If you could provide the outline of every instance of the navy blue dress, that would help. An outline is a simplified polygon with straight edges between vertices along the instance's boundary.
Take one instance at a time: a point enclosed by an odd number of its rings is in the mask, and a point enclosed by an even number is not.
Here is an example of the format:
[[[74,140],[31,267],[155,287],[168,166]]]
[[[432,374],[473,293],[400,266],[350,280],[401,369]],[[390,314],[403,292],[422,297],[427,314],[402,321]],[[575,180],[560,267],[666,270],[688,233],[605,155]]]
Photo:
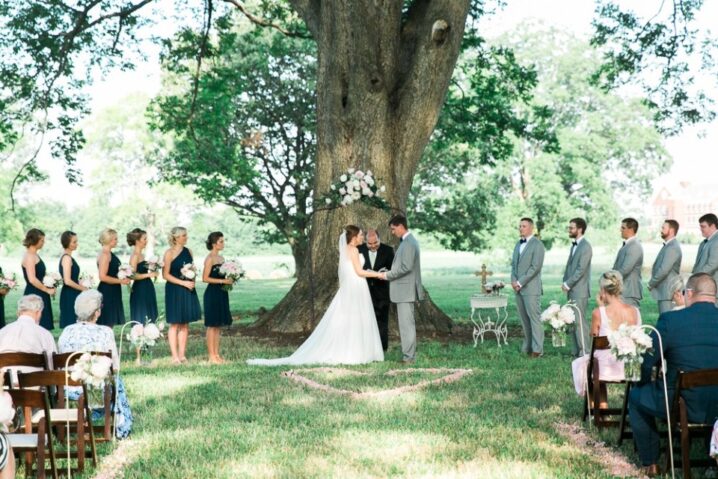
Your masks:
[[[22,266],[23,275],[26,282],[26,287],[24,291],[24,295],[33,294],[40,296],[43,300],[44,306],[40,322],[41,326],[49,330],[54,329],[54,324],[51,298],[49,294],[36,288],[35,286],[29,283],[26,268]],[[46,268],[44,263],[38,255],[39,262],[35,264],[35,275],[38,280],[42,281],[46,273]]]
[[[101,281],[97,289],[103,294],[103,305],[100,317],[98,319],[97,324],[113,327],[115,324],[124,324],[124,311],[122,299],[122,284],[109,284]],[[116,279],[121,263],[119,258],[113,253],[111,253],[111,258],[108,269],[107,275]]]
[[[157,321],[158,313],[156,294],[152,277],[134,281],[130,295],[130,319],[142,323]],[[137,274],[148,274],[148,265],[145,260],[137,264]]]
[[[222,284],[209,283],[204,293],[204,322],[206,327],[219,327],[232,325],[232,318],[229,303],[229,297],[228,292],[223,289]],[[222,264],[217,264],[212,266],[208,277],[218,279],[223,279],[226,277],[219,270]]]
[[[75,300],[80,293],[80,291],[69,286],[63,286],[60,295],[60,327],[63,328],[76,322],[76,315],[74,309]],[[80,268],[75,259],[70,256],[72,263],[70,275],[72,280],[77,283],[79,283]],[[60,258],[59,267],[60,275],[64,277],[62,262],[64,256]]]
[[[200,305],[196,289],[190,290],[182,286],[167,282],[165,287],[166,319],[168,323],[183,324],[199,320],[201,315]],[[170,274],[177,278],[184,279],[181,273],[182,267],[186,264],[192,263],[193,259],[188,249],[185,247],[177,257],[170,263]]]
[[[4,301],[4,296],[0,296],[0,328],[4,327],[5,325]],[[2,268],[0,268],[0,275],[4,274],[3,273]]]

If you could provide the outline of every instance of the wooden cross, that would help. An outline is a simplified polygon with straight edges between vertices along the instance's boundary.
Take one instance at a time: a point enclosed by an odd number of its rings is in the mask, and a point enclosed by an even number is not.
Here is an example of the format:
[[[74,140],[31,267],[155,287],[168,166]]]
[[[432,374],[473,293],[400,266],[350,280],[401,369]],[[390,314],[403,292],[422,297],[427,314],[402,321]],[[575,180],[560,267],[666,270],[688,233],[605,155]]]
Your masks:
[[[482,292],[486,290],[485,289],[487,281],[487,277],[493,275],[493,271],[488,271],[486,265],[482,263],[481,269],[480,271],[476,271],[474,274],[481,277]]]

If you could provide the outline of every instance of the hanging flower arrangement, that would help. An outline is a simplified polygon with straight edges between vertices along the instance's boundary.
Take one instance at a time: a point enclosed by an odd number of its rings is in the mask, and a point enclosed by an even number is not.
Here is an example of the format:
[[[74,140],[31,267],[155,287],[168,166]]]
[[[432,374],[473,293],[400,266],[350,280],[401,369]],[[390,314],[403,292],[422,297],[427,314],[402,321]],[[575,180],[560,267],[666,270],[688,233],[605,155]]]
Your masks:
[[[385,186],[379,186],[370,170],[364,172],[350,167],[346,172],[340,176],[338,180],[331,184],[329,192],[324,194],[320,200],[328,207],[339,207],[348,206],[357,202],[361,202],[377,208],[388,210],[390,207],[383,197],[385,190]]]

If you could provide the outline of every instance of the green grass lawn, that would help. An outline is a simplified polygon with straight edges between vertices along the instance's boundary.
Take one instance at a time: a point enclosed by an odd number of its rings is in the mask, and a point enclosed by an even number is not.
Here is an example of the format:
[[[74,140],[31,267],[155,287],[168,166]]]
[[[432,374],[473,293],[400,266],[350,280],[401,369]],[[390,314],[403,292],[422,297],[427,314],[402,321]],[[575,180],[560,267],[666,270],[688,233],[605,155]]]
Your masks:
[[[290,280],[244,282],[231,294],[233,311],[242,319],[222,341],[222,353],[231,363],[217,367],[207,364],[201,324],[192,325],[188,355],[189,365],[170,366],[166,342],[156,347],[152,367],[137,367],[131,361],[123,362],[123,373],[135,417],[134,434],[113,453],[113,445],[101,446],[101,462],[126,461],[117,477],[137,478],[340,477],[482,477],[559,478],[612,477],[589,448],[584,448],[559,433],[556,424],[580,422],[581,400],[575,395],[571,378],[569,348],[553,349],[547,334],[545,357],[532,361],[519,353],[520,337],[509,337],[509,346],[498,348],[493,338],[476,349],[467,339],[444,341],[421,338],[416,368],[471,368],[473,373],[452,384],[434,386],[393,397],[354,398],[315,391],[279,375],[288,368],[246,367],[244,360],[251,357],[273,357],[290,354],[295,346],[278,346],[241,335],[242,327],[252,322],[257,308],[273,306],[291,286]],[[336,387],[361,392],[401,386],[437,377],[436,372],[385,377],[387,371],[400,368],[398,339],[393,338],[386,362],[348,368],[363,374],[336,377],[321,373],[306,373],[310,378]],[[478,280],[462,269],[428,270],[424,280],[435,302],[460,325],[468,325],[468,297],[477,290]],[[552,299],[561,300],[559,274],[546,273],[544,307]],[[643,308],[644,321],[655,322],[656,305],[647,299]],[[509,304],[510,330],[519,327],[512,297]],[[6,308],[10,314],[18,292],[12,292]],[[627,444],[621,452],[635,461],[632,448]],[[602,437],[591,431],[593,438],[612,440],[613,431]],[[157,287],[161,304],[163,288]]]

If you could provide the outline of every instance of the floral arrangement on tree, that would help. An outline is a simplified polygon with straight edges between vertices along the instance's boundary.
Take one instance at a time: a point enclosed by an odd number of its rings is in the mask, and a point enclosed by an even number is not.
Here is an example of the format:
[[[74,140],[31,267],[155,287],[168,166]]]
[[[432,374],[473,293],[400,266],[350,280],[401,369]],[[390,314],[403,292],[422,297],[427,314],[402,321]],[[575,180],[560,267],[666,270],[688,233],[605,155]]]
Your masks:
[[[569,325],[575,324],[575,312],[569,304],[561,306],[555,301],[551,301],[549,307],[542,313],[540,318],[542,322],[549,323],[552,328],[552,343],[554,347],[562,347],[566,345],[566,335]]]
[[[641,368],[644,353],[653,350],[653,342],[651,337],[639,326],[633,326],[622,324],[618,329],[609,333],[607,337],[611,348],[612,355],[618,360],[623,361],[624,365],[624,372],[627,380],[636,381],[640,380]]]
[[[48,272],[42,280],[43,285],[49,288],[56,288],[62,285],[63,283],[61,275],[57,272]]]
[[[484,290],[486,294],[491,294],[498,295],[500,292],[505,286],[504,282],[500,281],[489,283],[488,283],[484,285]]]
[[[96,388],[102,388],[110,376],[112,365],[112,359],[102,355],[94,355],[87,352],[82,354],[78,360],[70,368],[70,376],[72,380],[79,381]]]
[[[222,289],[226,291],[231,291],[236,283],[242,278],[244,277],[245,272],[240,262],[235,260],[227,260],[219,267],[219,272],[225,276],[225,277],[233,280],[233,284],[226,284],[222,285]]]
[[[84,287],[88,289],[92,289],[96,287],[97,283],[93,275],[86,272],[82,272],[79,277],[79,284]]]
[[[134,272],[132,268],[129,264],[121,264],[118,269],[117,278],[121,280],[128,279],[133,279],[135,273]]]
[[[346,172],[340,176],[338,180],[330,185],[330,191],[323,195],[322,199],[327,206],[332,206],[337,207],[350,205],[356,202],[363,202],[372,206],[383,209],[389,209],[389,205],[381,195],[385,192],[385,186],[378,186],[371,170],[364,172],[350,167]]]
[[[18,284],[16,279],[16,275],[13,273],[7,276],[0,274],[0,290],[13,290],[17,288]]]
[[[183,265],[180,272],[182,277],[187,280],[194,281],[198,275],[198,271],[196,267],[193,263],[188,263]]]

